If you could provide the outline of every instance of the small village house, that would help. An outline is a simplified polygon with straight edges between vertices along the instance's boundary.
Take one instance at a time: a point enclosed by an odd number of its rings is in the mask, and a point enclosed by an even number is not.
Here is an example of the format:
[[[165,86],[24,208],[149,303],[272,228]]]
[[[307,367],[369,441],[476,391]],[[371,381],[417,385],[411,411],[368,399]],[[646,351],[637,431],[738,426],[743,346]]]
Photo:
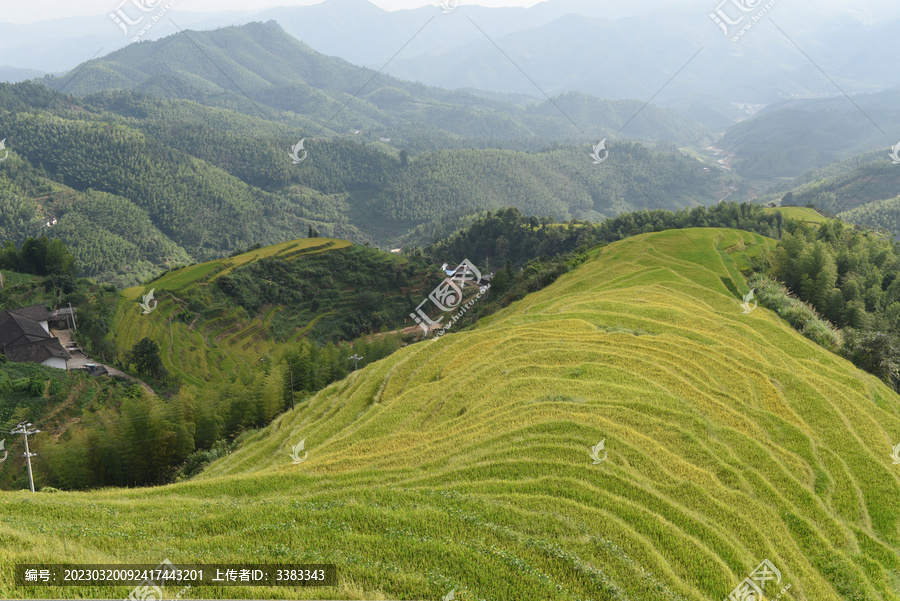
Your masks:
[[[0,354],[5,355],[8,360],[14,362],[31,362],[68,370],[68,361],[71,357],[61,344],[58,338],[53,337],[49,327],[50,315],[44,305],[32,305],[27,307],[6,310],[0,313]]]

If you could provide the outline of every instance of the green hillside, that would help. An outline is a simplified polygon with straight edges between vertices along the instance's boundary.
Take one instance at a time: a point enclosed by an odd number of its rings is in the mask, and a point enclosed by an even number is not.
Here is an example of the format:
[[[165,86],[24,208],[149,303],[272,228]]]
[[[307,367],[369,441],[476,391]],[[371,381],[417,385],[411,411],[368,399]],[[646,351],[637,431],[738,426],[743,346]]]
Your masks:
[[[888,148],[896,143],[895,132],[890,131],[888,124],[897,123],[900,113],[896,107],[896,91],[883,91],[873,94],[856,94],[852,104],[842,97],[788,100],[766,108],[758,114],[730,128],[719,142],[721,146],[737,155],[736,171],[744,177],[767,180],[799,176],[805,171],[829,166],[838,161],[881,147]],[[885,128],[876,127],[872,123],[880,123]]]
[[[146,336],[158,344],[163,366],[187,384],[202,387],[231,380],[238,369],[254,369],[262,358],[277,359],[289,343],[306,336],[323,341],[350,340],[384,327],[392,329],[408,326],[408,314],[415,306],[410,294],[422,294],[441,280],[419,260],[404,258],[339,240],[320,238],[306,238],[253,250],[231,257],[173,270],[145,285],[123,290],[110,330],[117,347],[125,352]],[[145,315],[139,302],[153,289],[156,305],[152,312]]]
[[[280,126],[260,115],[249,116],[231,109],[206,107],[188,100],[167,100],[129,92],[111,92],[81,99],[65,96],[30,82],[16,85],[0,84],[0,128],[10,154],[0,168],[0,243],[43,234],[63,240],[75,253],[80,275],[128,287],[172,266],[212,260],[257,244],[269,245],[304,236],[311,227],[325,236],[388,248],[432,243],[431,228],[440,223],[441,231],[455,232],[472,214],[513,206],[533,215],[594,220],[632,210],[691,207],[714,202],[722,185],[720,173],[704,172],[700,163],[663,146],[656,150],[639,144],[609,139],[609,161],[596,166],[590,158],[591,144],[560,145],[541,142],[534,152],[471,148],[416,153],[362,136],[313,138],[306,124]],[[290,149],[304,138],[306,160],[293,165]]]
[[[207,562],[336,563],[340,585],[332,589],[198,588],[186,596],[213,598],[439,599],[455,588],[457,599],[690,600],[724,599],[765,558],[781,570],[786,600],[900,600],[900,471],[889,453],[900,437],[900,398],[878,380],[808,341],[763,307],[745,315],[740,306],[749,259],[775,244],[770,239],[736,230],[690,229],[641,235],[608,245],[549,287],[480,322],[475,328],[407,347],[329,387],[292,412],[283,415],[193,481],[153,489],[51,494],[0,493],[0,565],[30,562]],[[123,598],[129,588],[16,588],[10,570],[1,570],[0,595],[41,597],[83,595]],[[309,456],[294,466],[288,451],[303,439]],[[590,450],[603,440],[605,447],[593,461]]]
[[[74,490],[115,486],[143,486],[183,480],[195,474],[206,461],[228,451],[246,431],[267,425],[275,416],[354,370],[379,360],[400,348],[403,335],[395,331],[411,326],[410,311],[446,275],[421,256],[400,256],[334,239],[306,238],[170,271],[145,286],[121,291],[79,279],[78,288],[61,296],[62,307],[70,300],[77,309],[78,339],[98,362],[143,378],[150,387],[112,388],[108,377],[97,378],[93,387],[61,370],[14,364],[4,365],[0,355],[0,438],[22,420],[52,434],[42,448],[34,485]],[[28,278],[7,270],[7,285],[0,293],[0,307],[42,302],[55,306],[58,298],[50,276]],[[21,489],[21,462],[0,463],[0,488]]]
[[[900,172],[891,162],[887,149],[857,155],[833,163],[825,167],[809,171],[798,177],[788,186],[778,192],[765,194],[759,198],[758,202],[784,201],[787,205],[805,206],[811,203],[818,209],[834,214],[846,214],[853,211],[854,222],[871,227],[891,227],[891,215],[884,215],[883,201],[896,197],[900,181]],[[887,220],[882,224],[881,219]]]
[[[882,228],[895,236],[900,234],[900,196],[880,201],[871,202],[851,210],[840,213],[838,217],[844,221],[873,228]]]
[[[786,206],[767,209],[767,212],[780,212],[785,218],[797,220],[806,224],[815,226],[826,222],[829,220],[820,214],[815,209],[804,207]]]

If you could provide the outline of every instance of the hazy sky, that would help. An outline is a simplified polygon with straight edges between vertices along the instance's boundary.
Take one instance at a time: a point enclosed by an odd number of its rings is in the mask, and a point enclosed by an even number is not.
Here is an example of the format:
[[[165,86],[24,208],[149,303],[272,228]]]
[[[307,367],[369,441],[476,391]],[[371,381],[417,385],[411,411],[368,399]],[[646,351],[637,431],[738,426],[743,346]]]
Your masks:
[[[0,22],[17,23],[25,23],[63,17],[100,15],[111,12],[121,5],[122,0],[0,0]],[[202,12],[213,12],[237,10],[255,10],[283,6],[302,6],[316,4],[322,0],[177,0],[174,7],[180,10]],[[438,0],[368,0],[374,4],[386,10],[399,10],[439,4]],[[506,6],[518,6],[527,7],[538,3],[543,0],[460,0],[460,4],[474,4],[493,7]],[[152,6],[164,6],[173,0],[144,0]],[[142,0],[124,0],[128,4]],[[683,0],[672,0],[675,5]]]
[[[173,9],[189,12],[256,11],[281,6],[307,6],[319,3],[323,0],[0,0],[0,22],[19,24],[66,17],[106,15],[123,5],[127,6],[134,2],[141,2],[148,6],[164,6],[174,1]],[[811,10],[821,14],[852,11],[876,20],[900,11],[900,4],[895,0],[800,0],[791,4],[802,10]],[[595,0],[599,2],[626,2],[634,14],[642,14],[661,4],[696,7],[703,0]],[[399,10],[438,5],[440,0],[367,0],[386,10]],[[543,2],[551,2],[555,0],[458,0],[459,6],[474,5],[495,7],[508,6],[530,7]],[[710,5],[714,7],[721,0],[710,0]]]

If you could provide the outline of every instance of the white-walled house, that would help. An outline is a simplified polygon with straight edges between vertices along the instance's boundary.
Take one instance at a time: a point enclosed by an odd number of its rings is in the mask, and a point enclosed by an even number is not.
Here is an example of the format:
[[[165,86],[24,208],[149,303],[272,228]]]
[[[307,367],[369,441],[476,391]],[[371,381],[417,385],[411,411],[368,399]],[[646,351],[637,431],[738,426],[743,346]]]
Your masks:
[[[72,357],[62,346],[57,338],[50,338],[50,339],[34,342],[27,344],[11,347],[5,349],[5,354],[10,361],[15,362],[29,362],[38,363],[52,367],[67,370],[67,360]]]

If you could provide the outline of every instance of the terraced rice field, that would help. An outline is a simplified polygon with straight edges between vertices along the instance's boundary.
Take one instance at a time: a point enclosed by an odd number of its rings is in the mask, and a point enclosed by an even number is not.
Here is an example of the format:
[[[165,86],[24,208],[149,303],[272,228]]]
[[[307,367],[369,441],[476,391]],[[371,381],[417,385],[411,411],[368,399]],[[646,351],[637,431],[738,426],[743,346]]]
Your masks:
[[[176,301],[179,294],[198,286],[204,286],[237,267],[265,258],[275,256],[289,259],[347,247],[351,245],[349,241],[319,238],[308,238],[283,243],[247,252],[230,258],[212,261],[183,268],[166,274],[148,285],[127,289],[121,292],[124,302],[120,303],[114,321],[115,340],[121,349],[129,349],[146,335],[160,344],[160,355],[166,368],[181,377],[184,383],[200,386],[205,382],[220,381],[233,373],[235,365],[252,365],[258,358],[272,353],[276,345],[264,335],[276,310],[269,311],[262,320],[252,319],[241,310],[233,306],[223,307],[221,313],[200,321],[199,325],[177,321],[176,316],[183,309]],[[159,304],[152,313],[145,315],[138,303],[152,288]]]
[[[820,214],[815,209],[804,207],[786,206],[769,209],[769,211],[777,211],[782,213],[785,218],[789,218],[804,222],[811,225],[817,226],[829,220]]]
[[[766,558],[777,566],[788,589],[781,600],[900,600],[900,466],[891,464],[890,447],[900,441],[900,398],[876,379],[811,343],[763,307],[745,315],[739,306],[748,258],[774,242],[756,235],[732,230],[694,229],[648,234],[614,243],[553,285],[480,322],[477,327],[408,347],[339,381],[250,438],[241,449],[215,463],[195,481],[151,489],[44,494],[0,493],[0,566],[21,562],[207,562],[336,563],[340,585],[330,589],[197,588],[185,595],[208,598],[439,599],[455,588],[456,600],[722,600]],[[14,588],[11,570],[0,570],[0,596],[86,595],[122,598],[129,589]],[[294,466],[288,451],[303,438],[309,456]],[[770,582],[766,600],[778,592]],[[600,440],[605,450],[590,455]]]

